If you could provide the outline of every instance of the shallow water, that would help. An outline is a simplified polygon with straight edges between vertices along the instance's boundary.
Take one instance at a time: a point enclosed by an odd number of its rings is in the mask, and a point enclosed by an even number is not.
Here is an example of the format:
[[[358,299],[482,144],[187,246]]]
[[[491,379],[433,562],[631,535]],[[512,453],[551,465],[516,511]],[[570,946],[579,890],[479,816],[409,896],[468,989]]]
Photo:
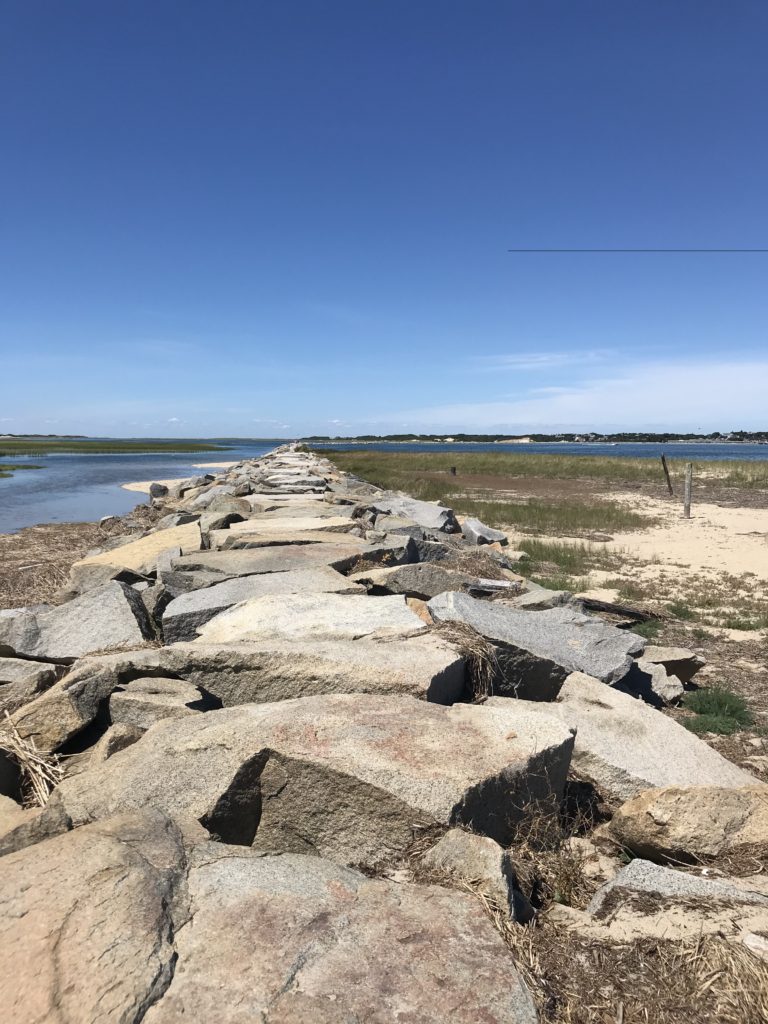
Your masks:
[[[24,527],[40,523],[92,521],[111,514],[124,515],[148,497],[122,489],[121,484],[135,481],[183,478],[202,474],[206,470],[194,468],[195,464],[256,458],[273,449],[278,442],[241,443],[228,450],[192,453],[118,454],[88,454],[66,453],[40,456],[2,457],[3,464],[28,463],[43,466],[40,470],[20,470],[8,478],[0,479],[0,533],[13,532]]]
[[[121,489],[121,485],[131,481],[179,478],[197,475],[205,471],[193,468],[199,463],[256,458],[273,449],[279,442],[267,441],[239,442],[228,450],[196,453],[126,454],[63,454],[1,458],[3,463],[26,462],[43,466],[41,470],[18,471],[11,477],[0,479],[0,532],[11,532],[37,523],[91,521],[110,514],[125,514],[143,500],[143,495]],[[663,452],[672,458],[699,461],[718,459],[768,460],[768,445],[746,444],[580,444],[557,443],[502,444],[396,443],[340,443],[315,446],[345,450],[363,450],[427,452],[508,452],[534,454],[555,453],[579,456],[593,455],[657,458]]]

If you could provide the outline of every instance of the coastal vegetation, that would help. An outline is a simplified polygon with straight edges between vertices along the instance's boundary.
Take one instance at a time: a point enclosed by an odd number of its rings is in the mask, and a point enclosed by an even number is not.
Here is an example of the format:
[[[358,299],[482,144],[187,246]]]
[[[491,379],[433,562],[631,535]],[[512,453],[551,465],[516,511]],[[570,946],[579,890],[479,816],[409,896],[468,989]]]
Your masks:
[[[340,468],[385,487],[409,490],[440,484],[456,491],[465,477],[534,478],[554,480],[587,480],[615,484],[664,483],[660,464],[656,459],[622,457],[565,455],[553,453],[451,452],[426,452],[332,451],[324,450],[320,453],[333,460]],[[723,487],[768,488],[768,461],[711,460],[696,467],[696,479],[715,483]],[[686,460],[671,458],[667,461],[673,483],[682,487]],[[448,476],[453,466],[456,470],[456,478]]]
[[[95,454],[154,453],[189,453],[227,450],[227,446],[217,443],[190,441],[132,439],[128,440],[114,439],[103,440],[56,438],[0,438],[0,457],[27,455],[33,456],[60,453]]]
[[[43,468],[34,464],[6,464],[0,463],[0,478],[7,477],[17,470],[30,470]]]
[[[657,499],[667,497],[661,468],[657,460],[550,454],[511,454],[498,452],[430,453],[322,450],[339,468],[387,489],[401,490],[425,500],[439,500],[462,514],[477,517],[490,526],[516,532],[514,547],[527,553],[525,574],[546,587],[581,592],[593,586],[613,590],[618,601],[649,609],[659,618],[643,625],[649,639],[668,630],[667,625],[748,631],[768,630],[768,596],[760,580],[746,573],[686,573],[684,586],[678,568],[652,564],[610,544],[613,534],[645,530],[657,523],[642,495],[655,494]],[[765,503],[760,490],[768,490],[768,462],[728,461],[703,462],[695,471],[699,494],[712,502],[719,488],[728,488],[726,495],[741,495],[750,502]],[[675,493],[681,496],[684,462],[669,459]],[[627,494],[637,494],[637,501],[626,501]]]
[[[682,723],[694,733],[712,733],[720,735],[730,735],[754,724],[754,718],[744,698],[726,688],[715,686],[696,690],[685,695],[683,705],[687,710],[693,712],[693,717],[681,719]]]

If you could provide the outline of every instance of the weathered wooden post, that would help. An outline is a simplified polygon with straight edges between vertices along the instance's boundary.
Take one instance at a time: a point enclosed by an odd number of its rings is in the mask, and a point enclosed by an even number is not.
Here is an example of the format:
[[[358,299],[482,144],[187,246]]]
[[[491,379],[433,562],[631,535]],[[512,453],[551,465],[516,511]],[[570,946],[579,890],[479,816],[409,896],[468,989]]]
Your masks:
[[[667,463],[665,454],[661,453],[661,461],[667,484],[670,496],[673,496],[673,488]]]
[[[686,463],[685,472],[684,499],[684,518],[690,518],[692,483],[692,479],[693,463]]]
[[[456,476],[457,472],[457,468],[455,466],[451,466],[450,469],[450,475],[455,476]]]

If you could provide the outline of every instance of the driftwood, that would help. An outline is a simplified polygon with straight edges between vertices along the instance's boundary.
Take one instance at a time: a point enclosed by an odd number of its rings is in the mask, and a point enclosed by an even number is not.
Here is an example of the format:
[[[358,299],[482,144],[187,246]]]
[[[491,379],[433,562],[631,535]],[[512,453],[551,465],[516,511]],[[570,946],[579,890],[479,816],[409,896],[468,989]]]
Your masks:
[[[658,614],[645,609],[641,609],[616,603],[590,598],[578,598],[583,606],[591,611],[603,612],[625,617],[633,620],[642,622],[661,619]]]

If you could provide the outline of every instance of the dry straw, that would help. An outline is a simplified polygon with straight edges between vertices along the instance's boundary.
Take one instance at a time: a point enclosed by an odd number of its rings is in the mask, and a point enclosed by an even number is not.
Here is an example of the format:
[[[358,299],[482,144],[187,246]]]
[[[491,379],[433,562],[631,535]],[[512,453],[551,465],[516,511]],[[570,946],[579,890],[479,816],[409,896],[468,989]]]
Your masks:
[[[45,806],[51,793],[63,777],[63,769],[58,755],[41,753],[36,747],[34,740],[22,738],[6,711],[4,727],[0,732],[0,752],[17,765],[20,773],[22,799],[25,806]]]
[[[496,647],[467,623],[458,622],[443,622],[433,628],[433,632],[454,646],[465,659],[472,700],[481,701],[493,694],[493,683],[498,671],[498,661]]]

